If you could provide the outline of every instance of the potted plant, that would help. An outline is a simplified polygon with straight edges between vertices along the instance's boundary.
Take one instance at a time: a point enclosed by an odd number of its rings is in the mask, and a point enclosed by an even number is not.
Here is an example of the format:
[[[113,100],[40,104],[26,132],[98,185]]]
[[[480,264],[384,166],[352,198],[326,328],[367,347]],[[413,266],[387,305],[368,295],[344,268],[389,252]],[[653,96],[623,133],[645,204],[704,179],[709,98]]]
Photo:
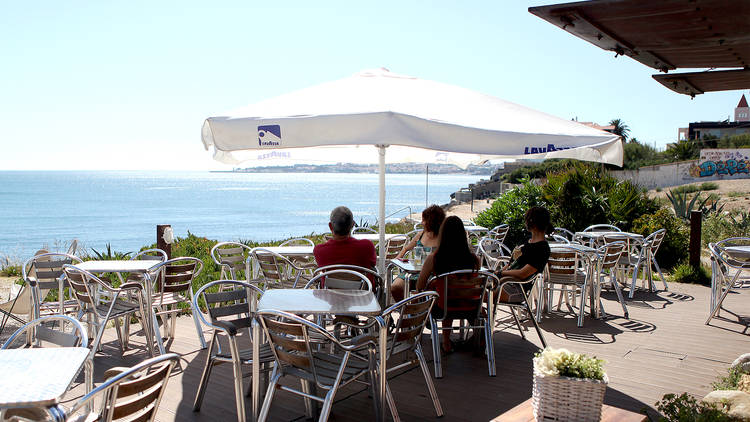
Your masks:
[[[533,360],[534,366],[532,403],[535,417],[537,421],[599,421],[601,417],[601,410],[608,380],[603,368],[603,360],[562,349],[546,348],[536,354]]]

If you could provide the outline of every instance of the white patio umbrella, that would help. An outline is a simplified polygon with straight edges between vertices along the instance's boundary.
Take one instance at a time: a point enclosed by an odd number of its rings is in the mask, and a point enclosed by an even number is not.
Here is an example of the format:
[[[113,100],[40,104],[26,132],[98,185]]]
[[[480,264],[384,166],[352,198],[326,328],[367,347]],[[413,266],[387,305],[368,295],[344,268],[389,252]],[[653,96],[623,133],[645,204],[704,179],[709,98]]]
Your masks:
[[[214,159],[225,163],[236,164],[253,157],[247,150],[279,150],[289,148],[341,145],[375,145],[379,153],[379,206],[380,258],[384,262],[385,180],[385,156],[387,146],[405,146],[437,151],[469,154],[463,158],[468,162],[481,162],[491,159],[514,158],[568,158],[622,165],[623,155],[622,144],[618,136],[493,97],[455,86],[392,73],[385,69],[364,71],[347,78],[314,86],[259,102],[219,116],[206,118],[202,128],[202,140],[205,148],[214,147]]]

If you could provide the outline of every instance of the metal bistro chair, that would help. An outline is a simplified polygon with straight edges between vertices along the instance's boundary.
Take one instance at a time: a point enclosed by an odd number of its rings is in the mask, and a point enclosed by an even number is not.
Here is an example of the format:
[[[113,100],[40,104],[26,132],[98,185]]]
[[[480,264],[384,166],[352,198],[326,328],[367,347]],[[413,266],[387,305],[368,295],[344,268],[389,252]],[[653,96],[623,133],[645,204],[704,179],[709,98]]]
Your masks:
[[[197,335],[202,348],[206,348],[206,343],[199,323],[197,309],[193,307],[193,289],[192,284],[201,272],[203,267],[202,260],[192,257],[176,257],[163,262],[153,268],[155,287],[152,297],[153,317],[153,326],[158,336],[158,324],[157,317],[161,316],[165,331],[165,337],[174,339],[177,316],[182,310],[177,306],[181,303],[186,303],[190,307]]]
[[[220,267],[219,279],[226,279],[239,280],[243,278],[248,279],[249,275],[244,275],[245,267],[245,262],[250,255],[252,248],[244,244],[236,242],[220,242],[213,246],[210,253],[214,263]]]
[[[534,291],[532,287],[527,295],[524,285],[531,283],[536,284],[537,280],[542,275],[539,273],[535,273],[523,281],[509,277],[502,277],[494,288],[495,296],[495,301],[492,315],[495,315],[495,310],[500,306],[505,306],[509,307],[511,315],[523,339],[525,339],[525,334],[520,322],[519,315],[517,315],[516,310],[522,310],[529,318],[532,322],[543,347],[547,347],[546,341],[535,317],[531,309],[529,302]],[[502,299],[502,293],[507,290],[507,299]],[[512,286],[515,292],[510,292]]]
[[[746,286],[747,276],[742,277],[742,272],[750,272],[750,238],[742,237],[735,237],[722,240],[718,242],[709,244],[712,264],[712,280],[709,315],[706,324],[707,326],[714,317],[719,317],[723,301],[731,291]]]
[[[65,265],[63,269],[65,276],[71,287],[73,294],[79,305],[79,320],[83,315],[87,316],[89,325],[93,327],[94,340],[91,344],[92,354],[96,353],[99,349],[102,336],[108,320],[115,320],[115,326],[122,353],[128,348],[128,333],[123,334],[120,325],[120,318],[129,318],[138,313],[144,332],[148,333],[147,316],[143,302],[144,296],[144,288],[139,282],[125,282],[118,288],[114,288],[93,274],[72,265]],[[97,290],[102,290],[106,295],[97,295]],[[151,341],[147,336],[146,342]],[[119,297],[125,296],[126,300]]]
[[[317,421],[328,421],[337,389],[363,378],[369,378],[367,382],[372,389],[373,396],[377,396],[376,385],[377,376],[375,342],[372,336],[357,337],[348,342],[341,342],[322,327],[301,317],[285,312],[274,310],[260,310],[257,314],[276,361],[259,418],[259,422],[264,422],[268,418],[275,391],[279,389],[304,397],[308,413],[312,413],[312,407],[307,400],[314,400],[323,404]],[[285,376],[298,377],[303,385],[301,390],[279,384],[280,379]],[[400,420],[388,385],[386,382],[386,399],[394,420]],[[314,394],[316,388],[326,392],[322,397]],[[337,353],[328,353],[329,345]],[[359,355],[366,351],[366,356]]]
[[[587,227],[582,231],[587,232],[608,231],[614,231],[619,232],[622,230],[617,227],[613,225],[607,224],[595,224]]]
[[[552,250],[547,264],[546,272],[540,293],[538,313],[543,307],[546,295],[547,308],[551,312],[554,291],[559,291],[560,295],[556,309],[560,310],[563,298],[571,312],[575,313],[570,303],[570,294],[572,293],[573,302],[572,306],[576,306],[575,296],[580,294],[580,304],[577,323],[578,327],[583,327],[586,298],[590,293],[591,286],[590,273],[590,258],[579,250],[563,245],[555,247],[558,251]],[[591,309],[594,308],[593,299],[594,295],[590,295]]]
[[[485,351],[487,356],[489,376],[496,376],[495,366],[491,316],[486,313],[492,310],[489,306],[485,309],[489,289],[497,284],[498,280],[494,274],[486,271],[460,270],[433,276],[427,283],[428,289],[437,291],[440,296],[438,300],[439,308],[443,311],[441,315],[430,314],[430,324],[434,359],[435,377],[442,378],[442,370],[440,346],[440,338],[442,329],[459,330],[463,333],[465,329],[484,330],[485,342]],[[458,320],[467,320],[470,324],[457,327],[438,327],[437,322],[445,319]],[[479,335],[474,337],[479,339]]]
[[[664,238],[666,229],[659,229],[645,238],[637,253],[628,257],[626,270],[632,270],[632,280],[629,294],[629,298],[632,299],[634,295],[639,271],[642,267],[643,279],[643,284],[648,284],[650,290],[655,290],[652,267],[655,267],[664,286],[665,291],[668,290],[666,280],[655,258],[655,256]]]
[[[295,265],[304,270],[307,276],[312,276],[312,273],[317,266],[313,254],[306,256],[290,256],[289,258]],[[293,238],[285,241],[280,244],[281,247],[288,246],[301,246],[314,247],[315,245],[311,239],[305,238]]]
[[[246,260],[246,273],[251,274],[251,267],[254,261],[257,265],[261,277],[258,281],[264,283],[263,290],[271,288],[302,288],[307,281],[306,270],[296,265],[289,259],[268,249],[260,248],[253,248],[251,257]]]
[[[396,235],[386,240],[386,259],[394,259],[402,249],[409,239],[407,235]]]
[[[617,265],[623,253],[626,253],[626,243],[621,241],[607,242],[596,251],[598,256],[596,273],[599,278],[598,289],[602,288],[607,272],[609,276],[609,284],[615,291],[622,308],[624,317],[628,319],[629,315],[618,277]]]
[[[395,372],[418,363],[422,372],[437,417],[443,416],[443,411],[430,373],[423,352],[420,339],[434,303],[439,296],[433,291],[419,293],[409,297],[391,306],[382,312],[381,317],[388,328],[386,352],[388,360],[395,355],[409,355],[413,353],[414,357],[393,366],[388,364],[387,373]]]
[[[489,237],[500,242],[502,244],[507,236],[509,229],[509,224],[501,224],[492,228],[488,233],[487,237]]]
[[[512,251],[498,239],[489,237],[482,237],[478,244],[478,250],[479,254],[482,259],[482,265],[486,268],[493,270],[500,268],[511,262]]]
[[[224,363],[230,363],[233,368],[233,374],[236,408],[238,421],[245,421],[245,396],[243,382],[242,365],[252,365],[256,364],[252,359],[252,346],[242,350],[237,341],[243,329],[247,329],[248,338],[252,336],[251,329],[255,314],[251,310],[252,301],[263,293],[257,286],[242,281],[230,280],[218,280],[206,284],[197,291],[193,299],[193,309],[199,309],[198,300],[202,297],[206,305],[206,313],[196,312],[203,324],[213,329],[212,337],[208,345],[206,362],[200,381],[193,408],[194,412],[200,410],[210,376],[214,366]],[[259,364],[262,370],[267,372],[275,360],[267,343],[260,345]],[[220,338],[225,338],[228,343],[228,351],[222,351]]]
[[[66,264],[76,264],[82,262],[79,258],[72,255],[60,253],[49,253],[42,250],[23,264],[22,269],[22,278],[24,283],[12,298],[5,302],[0,304],[0,312],[3,316],[1,327],[4,328],[7,320],[11,318],[22,324],[43,315],[58,314],[62,311],[66,312],[75,311],[78,303],[74,300],[52,301],[46,300],[51,291],[56,290],[58,298],[64,297],[64,292],[59,290],[62,285],[63,291],[66,286],[65,280],[59,280],[63,273],[61,268]],[[20,315],[26,316],[25,320]]]
[[[569,230],[566,229],[561,227],[555,227],[553,231],[552,235],[555,235],[560,236],[568,240],[567,244],[568,243],[572,242],[575,238],[575,234]]]
[[[73,422],[108,421],[149,422],[155,420],[160,401],[165,391],[172,370],[179,361],[179,354],[169,353],[146,360],[130,368],[113,368],[106,371],[104,375],[107,379],[98,387],[78,400],[66,414],[66,420]],[[90,413],[88,409],[94,405],[94,400],[100,396],[102,400],[96,411]]]
[[[376,270],[355,265],[341,264],[335,264],[316,268],[312,276],[315,277],[322,273],[338,270],[347,270],[356,272],[366,276],[369,280],[370,290],[374,292],[377,298],[380,300],[384,298],[384,288],[385,284],[383,278]],[[357,278],[349,277],[350,279],[357,280]],[[359,286],[354,288],[359,289]]]
[[[88,333],[79,321],[67,315],[50,315],[38,318],[25,324],[12,334],[0,349],[11,349],[35,347],[47,347],[51,345],[61,347],[88,347]],[[5,410],[4,420],[47,420],[48,416],[47,412],[38,408],[14,408]],[[91,355],[85,362],[86,391],[91,391],[93,384],[93,361]],[[26,340],[32,338],[31,342]]]

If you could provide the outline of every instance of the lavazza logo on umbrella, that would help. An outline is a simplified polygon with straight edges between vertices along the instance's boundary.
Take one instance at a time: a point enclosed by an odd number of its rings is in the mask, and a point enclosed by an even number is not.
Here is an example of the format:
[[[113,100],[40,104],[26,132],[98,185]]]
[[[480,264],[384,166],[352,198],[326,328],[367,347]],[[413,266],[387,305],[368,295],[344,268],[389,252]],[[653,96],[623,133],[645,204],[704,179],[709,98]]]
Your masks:
[[[281,134],[280,125],[262,125],[258,127],[258,138],[259,146],[281,146]]]

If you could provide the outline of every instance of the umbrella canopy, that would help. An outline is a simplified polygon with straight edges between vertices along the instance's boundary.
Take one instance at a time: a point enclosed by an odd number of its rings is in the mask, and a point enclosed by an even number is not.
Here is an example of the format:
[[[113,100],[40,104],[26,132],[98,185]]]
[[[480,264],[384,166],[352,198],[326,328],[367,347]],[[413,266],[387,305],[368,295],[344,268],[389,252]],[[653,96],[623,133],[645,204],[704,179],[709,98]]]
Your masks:
[[[476,161],[505,158],[570,158],[622,165],[623,155],[622,144],[618,136],[493,97],[455,86],[392,73],[385,69],[362,71],[351,77],[315,86],[256,103],[219,116],[206,118],[202,130],[202,140],[206,149],[214,146],[214,158],[225,163],[237,164],[247,157],[242,151],[341,145],[376,145],[379,150],[380,179],[379,224],[381,241],[380,256],[384,259],[385,183],[385,152],[387,145],[402,146],[475,155]]]

